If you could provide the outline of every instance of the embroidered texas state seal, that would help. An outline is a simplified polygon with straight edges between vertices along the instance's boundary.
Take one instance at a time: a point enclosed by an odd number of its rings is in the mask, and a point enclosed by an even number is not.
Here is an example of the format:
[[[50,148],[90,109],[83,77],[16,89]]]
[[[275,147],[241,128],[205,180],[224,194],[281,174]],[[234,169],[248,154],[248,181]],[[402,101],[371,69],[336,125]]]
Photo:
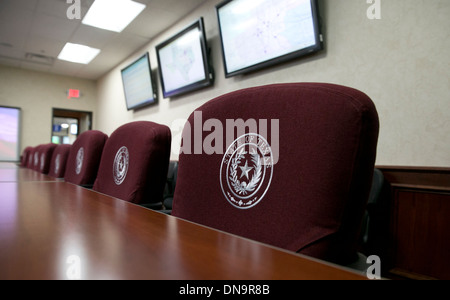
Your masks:
[[[82,147],[78,150],[76,158],[76,169],[75,171],[78,176],[81,172],[82,166],[83,166],[84,152],[84,148]]]
[[[55,164],[54,173],[57,174],[59,170],[60,166],[60,158],[61,154],[57,154],[56,158],[55,159]]]
[[[129,153],[128,148],[124,146],[120,148],[116,154],[115,159],[113,165],[113,176],[114,180],[117,185],[121,185],[125,179],[127,174],[129,163]]]
[[[273,173],[273,156],[271,148],[266,139],[258,134],[250,133],[237,138],[229,147],[223,157],[220,172],[220,182],[223,194],[230,204],[239,209],[248,209],[253,207],[259,203],[264,197],[270,187]]]

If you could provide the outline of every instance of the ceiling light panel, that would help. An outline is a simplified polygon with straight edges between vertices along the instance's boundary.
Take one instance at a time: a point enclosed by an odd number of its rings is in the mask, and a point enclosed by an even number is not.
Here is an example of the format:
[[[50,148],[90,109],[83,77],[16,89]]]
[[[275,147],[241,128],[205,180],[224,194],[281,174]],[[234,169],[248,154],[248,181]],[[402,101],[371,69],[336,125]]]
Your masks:
[[[82,22],[83,24],[115,32],[121,32],[145,9],[146,5],[129,0],[96,0],[92,5]]]
[[[67,43],[64,47],[60,54],[59,53],[58,59],[76,63],[84,64],[88,64],[100,53],[100,49],[92,48],[87,46],[76,44],[71,43]]]

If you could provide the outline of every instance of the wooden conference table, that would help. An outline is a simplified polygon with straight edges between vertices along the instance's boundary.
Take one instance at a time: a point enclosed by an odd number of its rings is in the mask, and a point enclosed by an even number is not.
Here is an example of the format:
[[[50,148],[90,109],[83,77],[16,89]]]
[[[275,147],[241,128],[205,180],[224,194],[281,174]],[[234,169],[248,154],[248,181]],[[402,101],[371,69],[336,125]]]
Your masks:
[[[9,163],[0,163],[0,182],[10,182],[33,181],[56,181],[56,179],[51,177],[29,169],[17,167],[15,164]]]
[[[73,274],[78,279],[128,279],[215,280],[219,279],[240,280],[306,279],[336,279],[349,280],[366,278],[346,269],[212,229],[157,212],[43,175],[31,170],[17,168],[13,165],[2,163],[0,167],[0,279],[70,279]]]

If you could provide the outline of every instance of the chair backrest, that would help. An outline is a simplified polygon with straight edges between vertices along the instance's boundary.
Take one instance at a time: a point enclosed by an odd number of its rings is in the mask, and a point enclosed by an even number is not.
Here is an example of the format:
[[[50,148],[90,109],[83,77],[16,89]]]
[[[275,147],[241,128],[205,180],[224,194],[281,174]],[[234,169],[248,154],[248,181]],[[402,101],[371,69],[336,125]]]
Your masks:
[[[40,171],[40,162],[41,152],[44,145],[42,143],[34,148],[33,157],[32,161],[33,160],[31,169],[35,170],[36,171]]]
[[[33,151],[33,147],[27,147],[23,150],[22,154],[20,167],[27,167],[28,165],[29,157]]]
[[[138,121],[121,126],[112,133],[105,145],[97,177],[93,189],[98,191],[123,200],[138,204],[145,204],[162,202],[162,197],[169,164],[171,144],[171,134],[170,130],[167,126],[145,121]]]
[[[241,90],[214,99],[197,109],[189,118],[182,135],[182,145],[172,215],[289,250],[338,263],[346,263],[354,258],[361,223],[370,190],[375,161],[379,127],[378,117],[375,106],[368,96],[357,90],[337,85],[317,83],[297,83],[272,85]]]
[[[26,167],[29,169],[33,169],[34,163],[34,155],[36,147],[31,147],[31,149],[29,151],[27,158]]]
[[[66,170],[64,178],[66,182],[69,182],[77,185],[88,186],[92,186],[96,178],[103,149],[108,136],[100,131],[94,130],[88,131],[81,133],[71,147],[66,166]]]
[[[48,175],[55,178],[63,178],[65,174],[66,166],[68,158],[70,153],[71,145],[58,145],[55,149],[53,153],[52,159],[51,161]]]
[[[39,163],[37,171],[38,171],[43,174],[48,174],[49,172],[51,161],[54,151],[57,146],[56,144],[50,144],[44,144],[39,147]]]

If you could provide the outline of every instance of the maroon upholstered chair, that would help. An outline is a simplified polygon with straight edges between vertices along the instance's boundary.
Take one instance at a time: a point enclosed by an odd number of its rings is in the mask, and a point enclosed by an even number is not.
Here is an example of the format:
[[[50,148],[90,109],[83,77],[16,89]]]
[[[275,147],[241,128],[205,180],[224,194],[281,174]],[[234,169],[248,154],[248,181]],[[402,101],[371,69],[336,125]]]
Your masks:
[[[69,155],[66,166],[65,176],[64,177],[65,181],[78,185],[90,187],[94,184],[97,174],[103,149],[106,141],[108,138],[106,134],[96,130],[90,130],[92,131],[87,131],[80,134],[72,146]]]
[[[71,145],[58,145],[55,149],[53,153],[52,159],[50,164],[49,171],[48,175],[55,178],[63,178],[65,174],[66,166],[69,154],[70,154]]]
[[[34,163],[34,155],[36,147],[31,147],[31,150],[30,148],[29,153],[27,157],[26,167],[29,169],[33,169]]]
[[[20,167],[27,167],[28,165],[29,156],[30,156],[33,151],[33,147],[26,147],[22,153],[22,154],[21,160]]]
[[[376,108],[368,96],[357,90],[337,85],[317,83],[300,83],[263,86],[234,92],[217,98],[200,107],[190,116],[183,132],[177,182],[172,215],[265,243],[318,258],[343,264],[350,263],[356,256],[356,244],[372,181],[379,129],[379,123]]]
[[[142,205],[154,203],[161,203],[163,198],[163,193],[166,180],[169,162],[171,145],[171,134],[170,130],[167,126],[145,121],[139,121],[127,124],[120,127],[112,133],[105,145],[97,177],[93,189],[123,200]]]
[[[40,145],[39,148],[39,163],[37,171],[38,171],[43,174],[48,174],[53,154],[54,151],[57,146],[56,144],[53,144],[49,144]]]
[[[42,144],[40,145],[39,145],[34,148],[33,159],[32,165],[31,168],[32,169],[36,171],[40,171],[40,160],[42,147],[45,146]]]

